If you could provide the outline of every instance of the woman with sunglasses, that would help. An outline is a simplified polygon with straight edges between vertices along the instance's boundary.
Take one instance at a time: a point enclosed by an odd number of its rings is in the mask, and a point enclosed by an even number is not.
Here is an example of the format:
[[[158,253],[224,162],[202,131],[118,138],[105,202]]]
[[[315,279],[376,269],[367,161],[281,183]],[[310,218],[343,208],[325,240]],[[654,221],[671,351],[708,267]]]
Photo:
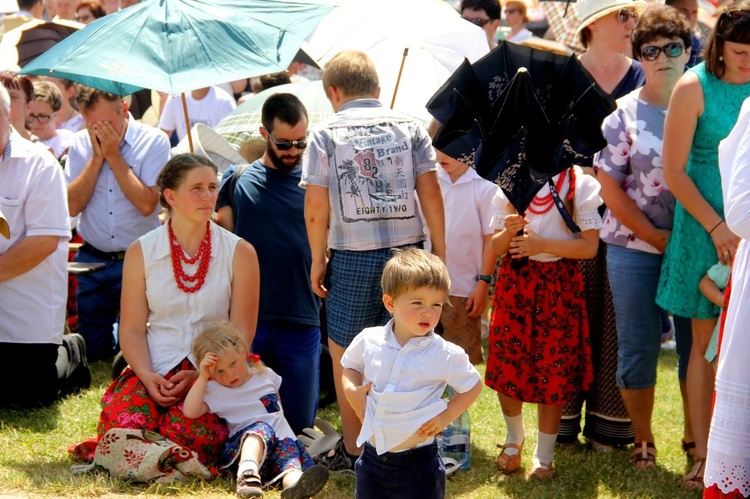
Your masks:
[[[511,0],[506,2],[504,11],[506,25],[510,27],[510,31],[503,40],[518,43],[534,36],[532,32],[525,27],[529,20],[527,16],[527,9],[524,1]]]
[[[640,16],[632,37],[632,52],[641,63],[647,79],[644,86],[619,99],[617,110],[604,121],[603,132],[608,144],[594,159],[602,196],[608,208],[600,237],[607,245],[607,269],[615,306],[618,341],[617,383],[633,426],[636,445],[628,461],[638,469],[655,468],[657,453],[651,423],[662,331],[662,311],[655,301],[663,257],[672,226],[675,198],[663,185],[662,155],[664,120],[672,91],[683,73],[690,56],[691,24],[674,8],[652,5]]]
[[[720,310],[699,291],[699,283],[710,267],[718,262],[730,264],[736,252],[739,239],[727,226],[724,220],[724,210],[718,162],[718,144],[728,135],[736,121],[743,101],[750,95],[750,0],[732,2],[719,17],[706,45],[706,60],[688,71],[675,86],[665,121],[663,163],[665,181],[677,199],[673,231],[666,249],[656,302],[675,314],[692,318],[692,344],[687,372],[687,389],[692,431],[696,446],[695,466],[680,482],[683,487],[702,489],[711,409],[711,399],[714,383],[714,371],[704,356]]]
[[[583,272],[592,345],[595,382],[593,389],[573,397],[565,407],[557,439],[561,443],[574,443],[578,441],[582,408],[585,401],[586,408],[584,434],[594,449],[600,451],[609,451],[615,446],[626,445],[633,442],[634,435],[628,414],[616,384],[617,348],[617,335],[614,309],[606,271],[606,245],[600,242],[596,258],[579,261]],[[645,77],[641,64],[625,55],[631,51],[630,35],[635,27],[638,14],[646,8],[646,2],[630,0],[578,0],[577,7],[581,22],[577,33],[586,50],[579,59],[603,90],[617,99],[644,85]]]

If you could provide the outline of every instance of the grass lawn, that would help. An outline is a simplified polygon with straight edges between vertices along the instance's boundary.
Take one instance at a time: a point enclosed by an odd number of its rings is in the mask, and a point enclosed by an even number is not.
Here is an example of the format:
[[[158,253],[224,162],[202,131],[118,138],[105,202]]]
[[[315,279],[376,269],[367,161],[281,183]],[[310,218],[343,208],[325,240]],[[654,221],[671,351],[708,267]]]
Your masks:
[[[536,408],[530,405],[525,410],[527,433],[522,469],[516,475],[506,476],[497,471],[494,462],[498,452],[496,445],[504,440],[503,420],[495,393],[486,387],[470,411],[472,419],[472,466],[470,470],[458,472],[448,480],[447,497],[468,499],[497,498],[700,498],[700,492],[685,491],[677,487],[677,480],[690,469],[680,449],[682,421],[680,396],[676,375],[676,353],[663,350],[660,360],[654,426],[659,454],[657,469],[648,471],[638,470],[627,464],[630,450],[618,450],[608,454],[594,453],[582,445],[557,448],[555,461],[558,472],[557,480],[544,483],[526,481],[523,474],[530,470],[536,432]],[[70,466],[75,463],[67,456],[66,447],[94,435],[99,411],[99,400],[109,381],[110,366],[98,361],[92,366],[94,377],[92,388],[45,409],[24,412],[0,409],[0,497],[35,496],[102,497],[151,496],[200,497],[234,497],[234,479],[221,478],[211,482],[195,481],[173,485],[150,485],[129,484],[97,475],[71,475]],[[333,476],[319,497],[330,498],[354,498],[354,477]],[[335,407],[320,412],[320,416],[335,423],[337,412]],[[278,498],[278,491],[269,491],[265,497]]]

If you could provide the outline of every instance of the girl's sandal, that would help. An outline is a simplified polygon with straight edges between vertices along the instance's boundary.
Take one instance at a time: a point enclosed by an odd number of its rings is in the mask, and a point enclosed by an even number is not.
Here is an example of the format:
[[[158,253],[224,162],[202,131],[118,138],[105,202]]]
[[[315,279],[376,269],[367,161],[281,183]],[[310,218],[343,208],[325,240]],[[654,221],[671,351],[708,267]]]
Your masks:
[[[631,464],[640,469],[653,469],[656,465],[656,450],[655,445],[651,442],[642,441],[636,444],[628,461]]]
[[[696,445],[694,441],[688,442],[683,439],[681,441],[681,446],[682,450],[686,455],[689,459],[694,459],[696,451]]]
[[[244,497],[262,497],[263,495],[261,479],[258,473],[251,469],[243,472],[237,479],[236,491],[239,496]]]
[[[556,478],[556,473],[554,468],[551,463],[541,463],[540,461],[540,466],[534,468],[527,478],[530,480],[550,480]]]
[[[521,456],[523,448],[523,441],[520,445],[511,443],[507,443],[502,446],[498,444],[497,448],[501,448],[501,454],[498,456],[496,461],[497,467],[500,471],[506,474],[511,474],[517,471],[521,462]],[[508,454],[504,451],[508,448],[516,449],[519,453],[512,455]]]
[[[701,459],[696,459],[694,465],[689,474],[682,478],[678,484],[682,488],[697,490],[704,490],[705,457]]]

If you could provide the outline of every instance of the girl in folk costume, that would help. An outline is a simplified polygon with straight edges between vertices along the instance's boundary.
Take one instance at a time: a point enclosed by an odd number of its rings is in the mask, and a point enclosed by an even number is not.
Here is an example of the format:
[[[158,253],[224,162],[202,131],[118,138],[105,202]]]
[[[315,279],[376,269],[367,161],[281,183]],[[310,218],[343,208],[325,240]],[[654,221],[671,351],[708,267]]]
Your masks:
[[[492,222],[494,226],[493,246],[497,253],[504,256],[498,269],[490,331],[486,384],[497,391],[508,431],[505,443],[497,460],[498,470],[513,474],[519,467],[525,437],[522,410],[524,401],[538,404],[539,429],[530,478],[549,479],[555,476],[552,466],[556,436],[565,403],[577,389],[588,389],[593,380],[588,322],[579,259],[594,258],[598,247],[598,231],[603,224],[597,210],[602,203],[597,182],[576,166],[552,178],[557,193],[550,192],[550,186],[545,185],[531,202],[525,217],[516,213],[501,190],[492,201],[497,210]],[[567,209],[557,209],[553,194],[558,195]],[[573,215],[566,223],[562,213]],[[568,225],[580,228],[575,234]]]

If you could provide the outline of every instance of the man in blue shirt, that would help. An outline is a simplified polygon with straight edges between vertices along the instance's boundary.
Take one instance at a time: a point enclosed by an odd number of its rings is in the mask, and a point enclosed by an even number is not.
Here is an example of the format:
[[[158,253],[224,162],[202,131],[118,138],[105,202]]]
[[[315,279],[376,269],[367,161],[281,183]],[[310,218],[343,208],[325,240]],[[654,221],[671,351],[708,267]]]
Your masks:
[[[261,279],[259,318],[252,349],[268,365],[283,378],[280,393],[287,419],[296,434],[313,425],[317,409],[320,348],[319,300],[313,292],[309,278],[312,259],[304,219],[304,191],[300,186],[302,153],[306,145],[307,111],[295,95],[282,93],[271,96],[263,105],[261,135],[268,141],[264,156],[250,164],[233,183],[236,167],[230,167],[224,173],[217,203],[217,222],[225,228],[233,231],[253,245],[258,255]],[[233,207],[229,191],[233,186]]]
[[[160,225],[159,216],[157,177],[169,157],[169,140],[161,130],[136,122],[129,113],[127,104],[118,96],[83,86],[75,98],[87,128],[77,133],[73,144],[70,148],[65,168],[70,216],[81,215],[77,231],[85,241],[76,257],[78,262],[105,262],[106,270],[91,275],[79,277],[77,295],[79,331],[86,340],[89,360],[108,359],[116,353],[117,346],[113,336],[113,325],[119,313],[123,258],[127,247],[139,237]]]

